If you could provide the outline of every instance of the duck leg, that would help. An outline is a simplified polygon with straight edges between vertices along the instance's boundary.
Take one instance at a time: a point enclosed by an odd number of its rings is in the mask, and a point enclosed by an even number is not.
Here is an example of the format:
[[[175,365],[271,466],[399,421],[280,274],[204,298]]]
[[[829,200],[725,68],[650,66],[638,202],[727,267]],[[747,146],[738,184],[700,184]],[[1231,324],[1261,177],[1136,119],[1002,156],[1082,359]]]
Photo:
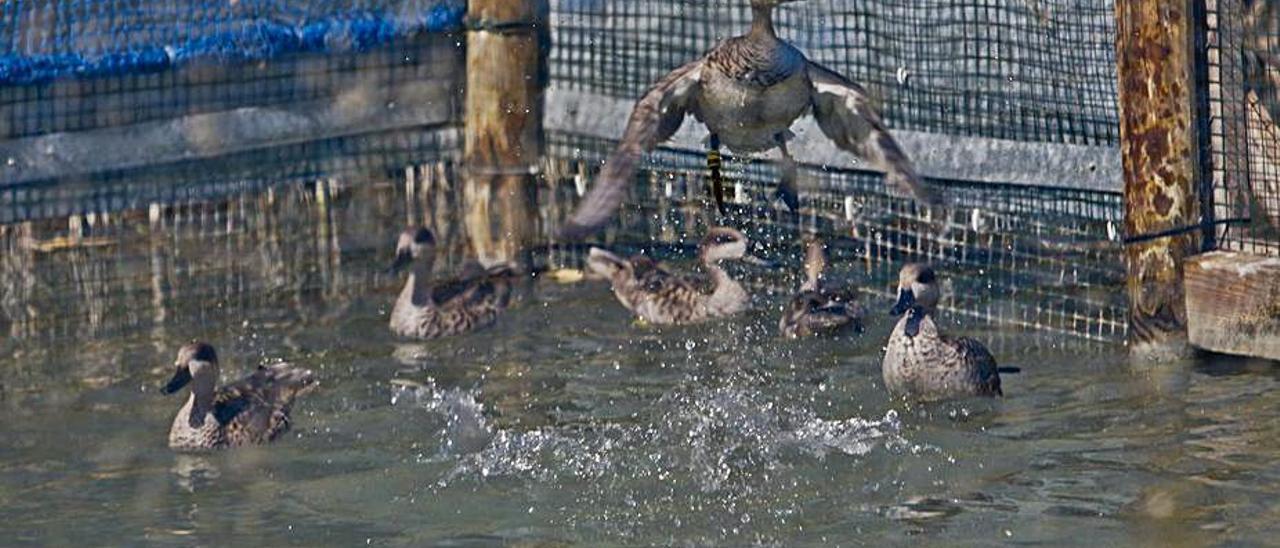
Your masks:
[[[776,197],[780,198],[792,213],[798,213],[799,208],[798,193],[798,164],[790,154],[787,148],[785,137],[781,134],[776,137],[782,157],[780,165],[781,172],[778,187],[775,193]]]
[[[717,134],[711,133],[709,140],[709,149],[707,153],[707,163],[710,175],[711,192],[714,198],[717,208],[721,216],[727,215],[727,211],[724,201],[724,184],[721,170],[722,166],[722,158],[720,150],[720,141]]]

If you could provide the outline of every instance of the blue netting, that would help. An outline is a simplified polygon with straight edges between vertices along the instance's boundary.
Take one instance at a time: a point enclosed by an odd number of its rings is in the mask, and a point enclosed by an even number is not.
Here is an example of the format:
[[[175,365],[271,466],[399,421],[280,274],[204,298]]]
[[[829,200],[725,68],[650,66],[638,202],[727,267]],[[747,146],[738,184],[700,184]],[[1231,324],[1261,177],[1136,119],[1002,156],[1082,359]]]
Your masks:
[[[296,51],[361,51],[413,33],[459,29],[465,10],[465,0],[337,0],[318,2],[283,0],[0,0],[0,84],[37,83],[59,78],[156,71],[197,60],[228,62],[265,59]]]

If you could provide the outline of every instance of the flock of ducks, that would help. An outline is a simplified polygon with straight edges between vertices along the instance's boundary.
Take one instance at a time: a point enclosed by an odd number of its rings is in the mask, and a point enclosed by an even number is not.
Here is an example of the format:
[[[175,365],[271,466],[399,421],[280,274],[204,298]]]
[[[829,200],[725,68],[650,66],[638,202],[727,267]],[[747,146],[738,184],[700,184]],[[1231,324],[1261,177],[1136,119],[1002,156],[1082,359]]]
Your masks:
[[[162,391],[169,395],[191,385],[190,395],[172,423],[168,445],[177,450],[208,450],[266,443],[286,433],[290,425],[289,410],[294,399],[317,386],[312,372],[285,364],[262,367],[234,383],[218,387],[219,369],[217,354],[209,344],[196,342],[179,349],[172,378]],[[990,352],[979,341],[942,334],[932,317],[941,294],[935,272],[925,265],[909,264],[902,268],[892,315],[901,316],[889,337],[881,368],[885,386],[894,395],[921,401],[1001,394],[1000,370]],[[724,260],[768,264],[748,253],[749,241],[743,233],[730,227],[711,228],[699,246],[698,258],[706,274],[700,277],[673,271],[644,254],[624,258],[599,248],[591,248],[587,262],[589,270],[608,281],[617,300],[643,322],[661,325],[688,325],[729,317],[751,309],[751,294],[720,265]],[[390,314],[390,329],[398,335],[420,339],[434,339],[462,334],[492,326],[509,305],[518,276],[512,268],[467,268],[459,278],[433,279],[431,272],[435,241],[430,229],[415,227],[400,234],[393,270],[413,266]],[[783,310],[779,325],[781,335],[788,338],[824,337],[861,331],[866,317],[853,289],[832,284],[822,276],[827,262],[823,243],[813,238],[806,243],[804,283]]]
[[[872,107],[867,93],[859,85],[811,61],[775,33],[772,13],[777,5],[795,0],[750,0],[754,18],[749,33],[723,41],[704,56],[670,72],[637,102],[619,145],[603,167],[597,182],[560,234],[576,240],[605,226],[623,201],[642,155],[673,135],[690,114],[709,129],[709,158],[718,158],[720,145],[747,154],[778,149],[784,166],[777,196],[794,212],[799,207],[795,163],[787,148],[792,123],[802,115],[812,113],[823,133],[840,148],[858,156],[886,173],[886,181],[927,207],[941,204],[941,196],[921,179]],[[190,385],[192,392],[172,423],[168,444],[178,450],[206,450],[266,443],[288,431],[292,400],[317,386],[312,372],[285,364],[261,367],[241,380],[220,387],[217,354],[208,343],[191,343],[179,351],[172,380],[163,389],[170,394]],[[888,340],[881,368],[886,388],[894,394],[920,400],[1002,395],[999,367],[988,350],[977,340],[945,336],[932,318],[940,293],[932,268],[910,264],[901,271],[893,314],[901,315]],[[690,324],[735,315],[750,308],[750,294],[720,266],[723,261],[761,262],[748,253],[748,239],[738,230],[721,227],[708,230],[697,255],[707,275],[699,278],[677,273],[643,255],[624,258],[599,248],[590,249],[588,269],[608,280],[619,303],[650,324]],[[469,268],[457,280],[432,280],[435,239],[427,228],[412,228],[399,236],[393,270],[411,269],[390,316],[390,330],[402,336],[429,340],[461,334],[491,326],[509,305],[518,276],[512,268]],[[831,285],[822,277],[827,258],[821,241],[806,242],[805,282],[784,310],[778,327],[787,338],[826,336],[861,330],[865,315],[851,290]],[[713,163],[712,177],[718,203],[722,192]]]

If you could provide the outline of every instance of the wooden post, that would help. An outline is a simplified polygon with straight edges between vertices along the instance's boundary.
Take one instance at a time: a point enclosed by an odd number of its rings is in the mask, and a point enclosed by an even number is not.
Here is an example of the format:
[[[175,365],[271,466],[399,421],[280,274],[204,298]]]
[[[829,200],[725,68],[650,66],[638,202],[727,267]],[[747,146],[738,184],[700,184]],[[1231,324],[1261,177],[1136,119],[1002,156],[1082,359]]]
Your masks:
[[[1124,177],[1125,229],[1127,237],[1134,239],[1200,223],[1197,186],[1196,131],[1194,102],[1192,0],[1127,0],[1116,3],[1121,147]],[[1182,272],[1184,259],[1198,251],[1200,235],[1194,230],[1174,235],[1132,242],[1126,248],[1130,313],[1130,349],[1136,355],[1159,359],[1174,359],[1187,353],[1186,330],[1187,322]]]
[[[465,224],[475,252],[483,264],[527,261],[524,255],[534,231],[536,175],[543,151],[543,107],[545,58],[549,37],[546,25],[549,15],[548,0],[471,0],[468,4],[467,69],[467,88],[465,106],[465,187],[463,191]]]

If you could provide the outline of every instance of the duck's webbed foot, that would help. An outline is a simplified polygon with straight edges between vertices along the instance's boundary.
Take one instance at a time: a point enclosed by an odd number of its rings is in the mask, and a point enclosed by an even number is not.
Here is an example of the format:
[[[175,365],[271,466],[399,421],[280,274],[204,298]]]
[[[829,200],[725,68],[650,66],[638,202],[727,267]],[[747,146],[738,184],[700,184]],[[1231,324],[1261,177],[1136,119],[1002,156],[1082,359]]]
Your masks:
[[[709,142],[709,149],[707,153],[707,161],[710,177],[711,192],[713,196],[718,210],[721,216],[727,215],[727,211],[724,199],[724,183],[722,173],[722,159],[720,149],[720,141],[718,135],[713,133],[710,137]]]

